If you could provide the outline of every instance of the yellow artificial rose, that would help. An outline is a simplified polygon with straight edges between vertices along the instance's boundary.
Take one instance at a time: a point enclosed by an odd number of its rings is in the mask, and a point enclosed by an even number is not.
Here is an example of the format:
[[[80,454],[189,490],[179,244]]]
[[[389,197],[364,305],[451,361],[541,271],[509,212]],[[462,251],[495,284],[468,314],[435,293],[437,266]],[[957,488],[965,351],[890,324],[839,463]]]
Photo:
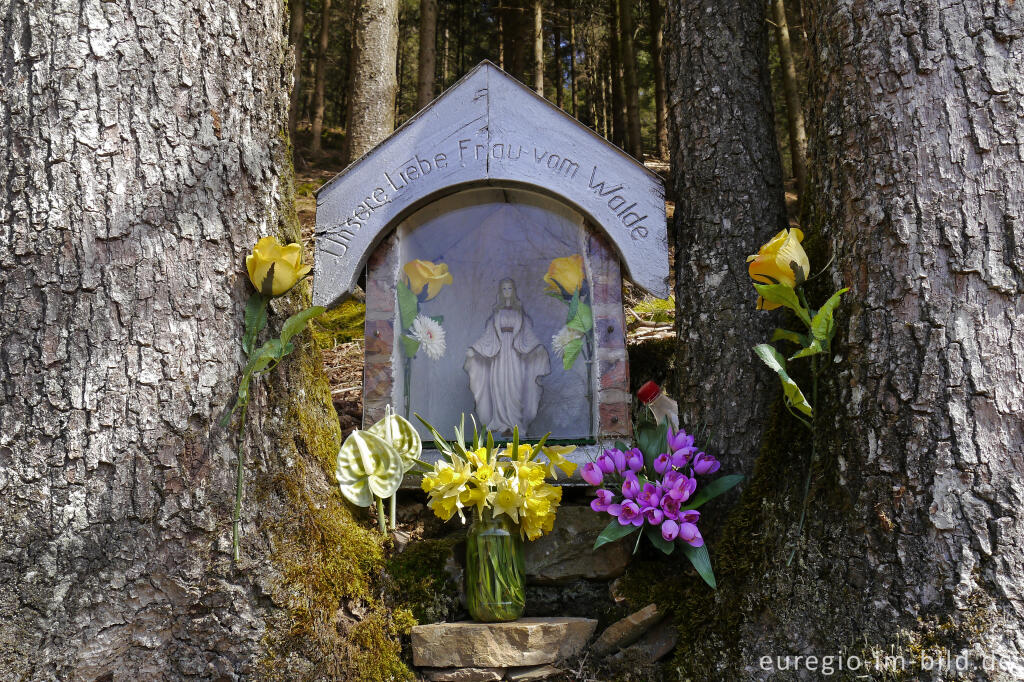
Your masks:
[[[792,288],[806,279],[810,269],[809,260],[801,245],[803,234],[797,227],[781,231],[761,248],[758,253],[747,258],[749,265],[749,275],[757,284],[783,284]],[[780,307],[779,304],[766,301],[758,297],[758,309],[770,310]]]
[[[403,268],[406,280],[412,293],[418,296],[426,285],[427,291],[426,300],[430,300],[437,296],[443,286],[453,282],[452,276],[448,271],[448,264],[441,263],[435,264],[429,261],[417,259],[409,262]]]
[[[268,236],[260,239],[253,248],[252,253],[246,256],[246,265],[250,279],[256,289],[266,296],[280,296],[290,289],[310,271],[311,266],[301,264],[302,248],[297,242],[282,246],[276,237]]]
[[[547,291],[559,293],[563,290],[572,296],[579,290],[584,279],[583,258],[579,253],[571,256],[553,259],[550,264],[547,273],[544,277],[544,281],[549,285]]]

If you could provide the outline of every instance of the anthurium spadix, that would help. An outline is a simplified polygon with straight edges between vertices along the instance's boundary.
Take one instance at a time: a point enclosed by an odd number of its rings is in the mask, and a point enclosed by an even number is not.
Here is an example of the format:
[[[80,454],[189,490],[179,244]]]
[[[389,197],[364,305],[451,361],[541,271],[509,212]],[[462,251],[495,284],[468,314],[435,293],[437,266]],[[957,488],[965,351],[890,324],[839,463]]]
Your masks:
[[[387,498],[396,493],[401,484],[406,469],[403,457],[380,436],[368,431],[356,430],[351,433],[339,450],[335,475],[341,492],[349,501],[358,506],[369,507],[373,502],[373,498]]]

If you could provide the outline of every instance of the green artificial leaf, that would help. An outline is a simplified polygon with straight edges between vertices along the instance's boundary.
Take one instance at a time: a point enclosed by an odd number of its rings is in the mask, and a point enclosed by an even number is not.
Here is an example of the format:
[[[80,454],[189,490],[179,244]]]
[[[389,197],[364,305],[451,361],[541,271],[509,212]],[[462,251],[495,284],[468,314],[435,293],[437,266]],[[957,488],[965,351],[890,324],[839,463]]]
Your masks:
[[[781,305],[791,309],[810,327],[811,319],[808,311],[801,305],[796,293],[792,288],[783,284],[753,284],[754,287],[762,297],[767,301]]]
[[[267,309],[268,299],[256,291],[248,299],[245,311],[244,324],[245,328],[241,346],[248,357],[251,353],[257,336],[266,327],[267,319]]]
[[[687,502],[686,509],[695,509],[716,497],[728,491],[744,480],[745,476],[741,474],[734,474],[720,477],[700,488],[694,496]]]
[[[291,339],[305,328],[309,321],[323,313],[326,309],[321,306],[312,306],[293,315],[288,318],[283,325],[280,337],[282,345],[286,346]]]
[[[683,544],[683,550],[687,557],[698,573],[711,588],[717,589],[717,584],[714,575],[706,545],[699,547],[693,547],[687,544]]]
[[[575,338],[566,345],[563,354],[563,368],[568,371],[573,367],[576,360],[582,349],[583,340],[580,338]]]
[[[400,281],[397,286],[397,295],[400,317],[400,322],[402,329],[408,329],[412,324],[418,312],[418,301],[416,295],[412,293],[409,287],[404,281]]]
[[[788,359],[791,361],[800,358],[807,357],[824,352],[819,339],[815,338],[811,343],[797,352]]]
[[[588,304],[580,302],[577,308],[576,315],[567,322],[567,327],[585,334],[593,328],[593,324],[592,309]]]
[[[670,541],[665,540],[662,536],[659,527],[649,526],[645,526],[645,534],[654,546],[668,556],[675,550],[675,543]]]
[[[413,358],[416,354],[421,344],[420,341],[404,334],[400,337],[404,353],[407,358]]]
[[[444,316],[442,315],[436,315],[434,316],[430,316],[430,320],[431,319],[439,324],[443,324],[444,320]]]
[[[801,346],[807,346],[807,336],[796,332],[779,328],[776,328],[770,340],[772,342],[779,340],[786,340]]]
[[[841,295],[850,289],[844,288],[836,292],[826,301],[815,315],[811,323],[811,330],[814,338],[823,342],[827,342],[831,340],[835,334],[835,330],[833,322],[833,314],[839,303]]]
[[[573,295],[570,303],[567,318],[567,324],[577,316],[578,310],[580,303],[578,289]]]
[[[603,531],[599,535],[595,542],[593,549],[597,549],[605,544],[619,540],[629,535],[639,528],[631,524],[623,526],[618,521],[618,519],[613,518]]]
[[[282,344],[280,338],[273,338],[268,340],[257,349],[253,353],[248,364],[243,372],[251,374],[262,372],[273,360],[279,360],[282,356]]]
[[[796,382],[787,374],[785,367],[785,360],[776,349],[768,344],[758,344],[753,349],[766,365],[777,373],[781,381],[786,399],[788,403],[808,416],[812,416],[812,409]]]
[[[647,423],[637,428],[636,437],[637,445],[643,454],[645,465],[648,471],[653,471],[653,461],[666,450],[666,442],[668,427],[667,418],[659,424]]]
[[[621,440],[617,440],[614,444],[615,448],[621,452],[625,452],[629,449],[627,445]]]

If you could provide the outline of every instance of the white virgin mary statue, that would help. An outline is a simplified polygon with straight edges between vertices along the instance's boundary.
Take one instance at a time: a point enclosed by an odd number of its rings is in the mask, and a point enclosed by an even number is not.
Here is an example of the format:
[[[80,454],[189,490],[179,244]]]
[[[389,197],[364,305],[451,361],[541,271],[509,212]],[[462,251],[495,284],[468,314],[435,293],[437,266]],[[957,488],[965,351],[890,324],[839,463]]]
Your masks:
[[[467,350],[464,368],[468,374],[476,408],[475,414],[488,429],[497,434],[508,434],[517,425],[523,436],[536,415],[542,391],[539,378],[550,373],[549,354],[533,331],[531,319],[523,310],[512,279],[503,279],[499,285],[498,299],[493,312],[486,322],[483,334]]]

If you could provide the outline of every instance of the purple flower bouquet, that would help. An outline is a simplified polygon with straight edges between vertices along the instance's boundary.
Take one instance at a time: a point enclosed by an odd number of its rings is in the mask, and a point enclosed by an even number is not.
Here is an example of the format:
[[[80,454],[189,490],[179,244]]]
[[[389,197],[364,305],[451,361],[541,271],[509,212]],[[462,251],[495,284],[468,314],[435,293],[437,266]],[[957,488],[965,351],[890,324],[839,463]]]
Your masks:
[[[714,457],[698,450],[694,443],[695,437],[681,429],[675,433],[665,421],[661,425],[646,424],[637,429],[637,447],[627,450],[621,442],[613,449],[605,450],[596,460],[583,466],[580,474],[586,482],[599,487],[591,506],[594,511],[609,514],[612,518],[595,543],[594,548],[621,539],[641,529],[634,548],[635,553],[642,536],[646,535],[653,545],[666,554],[671,554],[678,543],[702,578],[714,589],[716,584],[708,553],[698,526],[700,515],[697,507],[731,489],[743,479],[743,475],[728,475],[706,482],[706,478],[719,470],[720,462]]]

